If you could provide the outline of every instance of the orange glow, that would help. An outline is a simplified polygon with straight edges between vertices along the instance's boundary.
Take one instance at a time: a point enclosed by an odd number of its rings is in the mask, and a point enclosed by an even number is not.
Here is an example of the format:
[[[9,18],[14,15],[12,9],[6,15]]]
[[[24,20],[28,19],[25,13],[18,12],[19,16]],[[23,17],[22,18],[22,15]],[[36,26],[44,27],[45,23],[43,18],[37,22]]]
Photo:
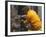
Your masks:
[[[37,13],[33,10],[29,9],[29,11],[27,13],[27,21],[31,23],[32,29],[37,30],[39,30],[41,27],[41,22],[40,18]]]

